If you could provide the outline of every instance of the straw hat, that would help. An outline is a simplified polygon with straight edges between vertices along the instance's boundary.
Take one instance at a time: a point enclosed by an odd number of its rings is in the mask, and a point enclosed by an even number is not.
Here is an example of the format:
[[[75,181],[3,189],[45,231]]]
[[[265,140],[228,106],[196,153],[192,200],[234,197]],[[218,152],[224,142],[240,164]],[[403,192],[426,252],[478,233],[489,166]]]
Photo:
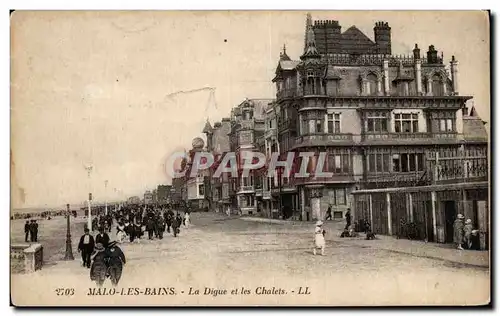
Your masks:
[[[472,220],[470,219],[468,219],[464,222],[467,224],[473,223],[472,222]]]
[[[464,217],[464,215],[460,214],[458,214],[457,217],[459,219],[463,219]]]
[[[322,226],[323,224],[324,223],[320,220],[316,222],[316,226]]]

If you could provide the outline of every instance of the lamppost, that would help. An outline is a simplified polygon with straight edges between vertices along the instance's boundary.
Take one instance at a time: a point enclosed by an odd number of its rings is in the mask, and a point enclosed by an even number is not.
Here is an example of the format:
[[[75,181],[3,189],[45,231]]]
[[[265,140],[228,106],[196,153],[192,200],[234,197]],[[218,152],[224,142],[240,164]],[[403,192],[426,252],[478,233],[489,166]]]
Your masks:
[[[89,192],[88,201],[88,217],[87,228],[88,228],[90,233],[92,233],[92,215],[91,206],[92,194],[93,193]],[[89,165],[85,167],[85,168],[88,174],[89,184],[89,191],[91,191],[91,174],[93,169],[92,165]]]
[[[67,225],[66,244],[66,250],[64,260],[74,260],[74,257],[72,251],[72,246],[70,228],[70,205],[68,204],[66,205],[67,209],[67,212],[66,216],[67,220]]]
[[[108,213],[107,197],[107,190],[108,180],[106,180],[104,181],[105,185],[105,214],[107,217]]]

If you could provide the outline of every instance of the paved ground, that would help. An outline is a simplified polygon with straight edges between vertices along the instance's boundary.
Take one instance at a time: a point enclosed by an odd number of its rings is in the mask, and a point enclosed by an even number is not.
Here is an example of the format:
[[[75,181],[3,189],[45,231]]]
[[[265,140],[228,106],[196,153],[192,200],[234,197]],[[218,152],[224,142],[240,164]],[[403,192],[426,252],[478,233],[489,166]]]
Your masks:
[[[348,305],[483,304],[489,301],[489,269],[480,265],[458,264],[454,258],[440,258],[434,253],[434,258],[421,251],[406,252],[391,249],[391,240],[370,241],[341,239],[337,237],[340,223],[328,222],[326,228],[328,232],[327,252],[325,257],[312,255],[313,225],[304,223],[292,225],[252,222],[237,218],[227,219],[221,215],[208,213],[197,213],[192,216],[193,227],[182,230],[179,237],[168,236],[162,241],[143,240],[140,244],[123,244],[128,261],[118,290],[139,287],[143,294],[135,296],[96,296],[87,294],[94,285],[89,279],[87,270],[79,266],[80,261],[66,262],[50,262],[43,270],[31,275],[12,275],[13,302],[18,304],[69,305],[149,304],[154,305],[240,305],[244,304],[263,305]],[[57,228],[51,230],[52,245],[46,250],[48,258],[59,258],[64,253],[55,249],[64,249],[64,231],[59,227],[61,237],[55,238]],[[144,295],[145,287],[175,287],[176,296]],[[282,289],[286,294],[256,295],[258,287]],[[205,287],[228,290],[227,295],[203,295]],[[56,295],[57,288],[73,288],[75,292],[73,296]],[[241,293],[241,287],[250,290],[250,294],[230,295],[231,289],[237,289]],[[200,295],[188,295],[190,288],[200,290]],[[299,295],[300,287],[307,288],[311,294]],[[42,232],[40,240],[45,244],[45,236]],[[74,237],[74,245],[78,238]]]

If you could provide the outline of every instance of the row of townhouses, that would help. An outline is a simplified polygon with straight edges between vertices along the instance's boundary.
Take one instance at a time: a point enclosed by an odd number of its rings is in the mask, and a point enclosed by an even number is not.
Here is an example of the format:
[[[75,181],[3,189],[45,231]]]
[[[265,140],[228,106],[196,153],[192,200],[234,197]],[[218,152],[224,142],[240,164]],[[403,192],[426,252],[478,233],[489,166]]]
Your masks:
[[[483,248],[487,248],[489,195],[488,136],[484,122],[479,118],[474,107],[468,108],[466,103],[473,97],[460,95],[458,60],[453,56],[447,64],[432,44],[424,54],[416,44],[410,56],[393,56],[391,50],[391,29],[387,22],[376,22],[373,41],[354,26],[342,32],[338,20],[314,21],[307,15],[304,50],[298,61],[288,57],[285,47],[280,55],[274,78],[270,78],[276,87],[276,99],[247,99],[233,108],[229,117],[213,124],[208,121],[202,131],[207,136],[206,146],[201,138],[195,138],[190,155],[198,151],[208,151],[220,157],[229,152],[235,152],[238,158],[243,151],[258,151],[269,156],[277,151],[285,161],[288,152],[327,152],[324,171],[334,173],[330,178],[313,177],[319,155],[310,157],[307,169],[311,176],[304,178],[287,177],[279,168],[271,178],[264,172],[255,171],[247,177],[232,178],[226,173],[215,179],[209,169],[195,178],[175,179],[174,191],[185,193],[177,198],[188,201],[192,207],[221,212],[229,210],[233,213],[307,221],[325,218],[328,207],[335,218],[342,218],[350,207],[355,220],[364,219],[370,222],[375,233],[395,235],[403,222],[416,224],[423,240],[449,243],[453,237],[453,222],[459,212],[470,218],[481,233]],[[302,162],[298,156],[295,162]]]

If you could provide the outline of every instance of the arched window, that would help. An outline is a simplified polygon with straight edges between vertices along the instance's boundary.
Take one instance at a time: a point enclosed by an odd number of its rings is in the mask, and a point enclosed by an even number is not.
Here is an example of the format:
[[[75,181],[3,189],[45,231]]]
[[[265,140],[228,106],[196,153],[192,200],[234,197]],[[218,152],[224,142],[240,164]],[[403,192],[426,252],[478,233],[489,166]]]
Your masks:
[[[377,85],[378,79],[376,75],[372,73],[371,73],[367,75],[366,80],[366,94],[369,95],[376,95],[377,93]]]
[[[443,82],[441,76],[437,74],[434,74],[432,77],[432,92],[434,96],[441,96],[444,94],[443,91]]]

